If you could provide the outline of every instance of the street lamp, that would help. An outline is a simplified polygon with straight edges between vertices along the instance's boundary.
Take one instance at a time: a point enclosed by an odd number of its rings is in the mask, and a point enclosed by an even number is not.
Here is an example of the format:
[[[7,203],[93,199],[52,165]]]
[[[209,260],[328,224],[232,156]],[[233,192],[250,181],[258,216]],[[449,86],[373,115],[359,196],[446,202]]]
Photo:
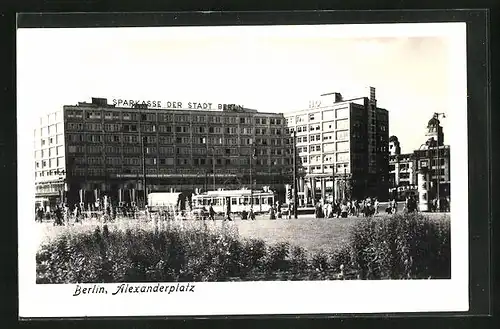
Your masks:
[[[212,152],[212,165],[213,183],[213,191],[217,190],[216,189],[216,181],[215,166],[216,168],[215,161],[215,148],[213,147],[208,147],[208,142],[207,145],[207,156],[210,149]],[[203,140],[206,144],[206,138],[205,138]]]
[[[146,151],[145,149],[145,145],[147,141],[147,137],[143,135],[142,140],[142,165],[143,181],[144,197],[145,207],[147,204],[147,198],[146,179],[146,159],[145,155]]]
[[[251,146],[249,163],[250,173],[249,171],[250,185],[250,209],[253,209],[253,161],[256,157],[256,149],[252,138],[250,141],[251,142]]]
[[[344,172],[343,189],[343,198],[344,200],[348,199],[346,197],[347,192],[346,194],[347,186],[347,177],[346,168],[344,165]]]
[[[293,202],[294,218],[296,219],[298,218],[298,214],[297,210],[298,202],[297,181],[297,158],[296,137],[296,132],[294,129],[293,134],[293,189],[294,187],[293,194]]]

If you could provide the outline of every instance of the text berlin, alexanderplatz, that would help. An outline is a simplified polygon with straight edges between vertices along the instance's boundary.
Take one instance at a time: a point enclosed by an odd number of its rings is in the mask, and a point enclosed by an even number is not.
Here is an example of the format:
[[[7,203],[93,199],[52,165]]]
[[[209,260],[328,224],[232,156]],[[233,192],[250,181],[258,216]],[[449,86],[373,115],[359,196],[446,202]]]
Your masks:
[[[146,106],[149,108],[154,108],[158,109],[162,108],[171,109],[183,109],[183,102],[175,101],[170,101],[164,102],[160,101],[142,100],[131,100],[117,99],[113,99],[113,105],[121,107],[125,107],[129,106],[132,107],[136,105],[141,105]],[[216,105],[219,110],[226,109],[241,109],[243,106],[232,104],[219,104],[215,105],[212,103],[204,102],[187,102],[187,109],[202,110],[210,110],[215,109]],[[213,104],[214,108],[211,108]]]

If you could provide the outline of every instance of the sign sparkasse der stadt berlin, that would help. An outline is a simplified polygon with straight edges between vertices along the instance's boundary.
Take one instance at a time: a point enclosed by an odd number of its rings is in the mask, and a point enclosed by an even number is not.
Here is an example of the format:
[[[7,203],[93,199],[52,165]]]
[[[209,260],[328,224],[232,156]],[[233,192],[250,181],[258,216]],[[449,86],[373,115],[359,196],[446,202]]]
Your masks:
[[[113,105],[120,107],[126,107],[143,106],[148,108],[161,109],[182,109],[205,110],[239,110],[243,109],[243,105],[229,104],[215,104],[208,102],[191,102],[171,101],[147,100],[131,100],[121,99],[115,98],[117,99],[113,99]]]

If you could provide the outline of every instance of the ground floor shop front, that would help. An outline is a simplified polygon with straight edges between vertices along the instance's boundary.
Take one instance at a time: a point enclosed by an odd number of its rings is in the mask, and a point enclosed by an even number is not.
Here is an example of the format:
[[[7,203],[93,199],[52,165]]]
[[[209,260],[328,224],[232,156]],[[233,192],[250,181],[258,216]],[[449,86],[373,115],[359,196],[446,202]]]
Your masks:
[[[366,176],[346,174],[333,177],[325,174],[309,174],[298,178],[297,190],[298,190],[299,207],[309,207],[322,200],[327,201],[348,199],[359,200],[369,197],[377,198],[384,201],[388,199],[388,191],[387,184],[388,182],[375,175],[370,176]]]
[[[207,173],[200,175],[180,175],[167,177],[147,176],[145,180],[142,176],[124,177],[90,177],[85,179],[78,177],[67,177],[63,183],[54,183],[50,185],[50,196],[45,192],[41,185],[37,186],[36,198],[40,202],[49,203],[53,206],[62,202],[70,204],[94,204],[106,196],[110,198],[113,204],[134,204],[141,208],[145,206],[145,194],[153,192],[179,192],[186,198],[190,198],[191,194],[220,189],[229,190],[235,190],[245,188],[249,189],[251,180],[253,183],[252,188],[256,190],[267,187],[276,193],[277,200],[284,201],[285,197],[285,184],[290,183],[288,177],[284,175],[270,175],[266,173],[259,173],[251,175],[244,175],[221,173]]]

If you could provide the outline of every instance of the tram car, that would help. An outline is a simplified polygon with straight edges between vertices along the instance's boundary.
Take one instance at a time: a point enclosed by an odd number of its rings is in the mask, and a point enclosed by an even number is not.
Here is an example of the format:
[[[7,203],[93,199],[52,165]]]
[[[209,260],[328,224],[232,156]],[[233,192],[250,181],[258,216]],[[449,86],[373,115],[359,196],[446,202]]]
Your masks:
[[[243,189],[239,190],[226,190],[210,191],[200,194],[192,195],[192,201],[193,207],[208,209],[211,204],[216,213],[221,214],[225,212],[227,203],[229,204],[231,213],[239,213],[250,210],[250,197],[253,197],[253,210],[255,214],[264,213],[268,213],[275,202],[276,197],[274,192],[270,190],[254,190]]]

